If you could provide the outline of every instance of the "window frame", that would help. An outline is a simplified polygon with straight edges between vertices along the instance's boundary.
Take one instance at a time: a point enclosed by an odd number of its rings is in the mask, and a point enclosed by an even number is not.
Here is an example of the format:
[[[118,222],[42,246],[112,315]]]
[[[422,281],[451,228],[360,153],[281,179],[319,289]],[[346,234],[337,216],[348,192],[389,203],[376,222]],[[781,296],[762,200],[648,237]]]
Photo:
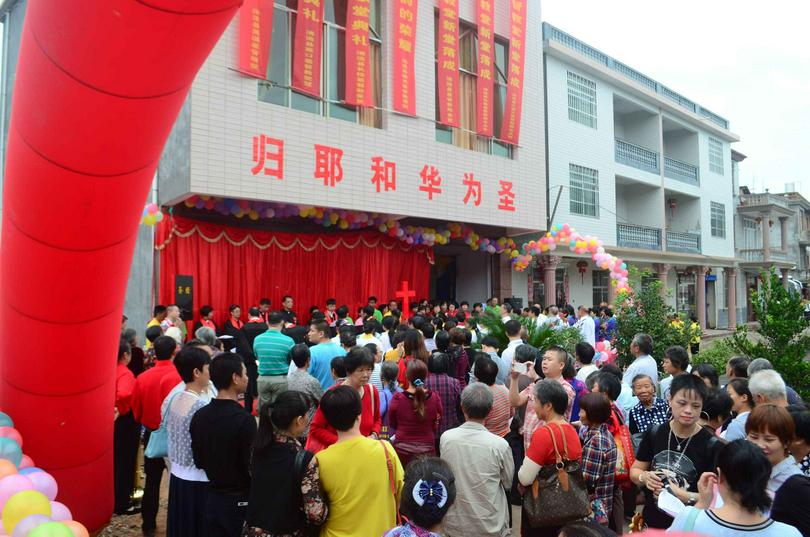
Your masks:
[[[599,170],[572,163],[569,163],[569,214],[599,219]],[[593,194],[593,200],[590,202],[585,200],[588,193]],[[586,207],[593,205],[593,215],[586,211]],[[574,192],[581,192],[580,199],[575,200]],[[586,179],[592,179],[592,185],[586,185]],[[575,209],[575,204],[582,206],[581,210]]]
[[[710,203],[710,218],[711,236],[718,238],[726,238],[726,233],[725,204],[712,201]]]
[[[609,291],[611,283],[610,280],[609,271],[601,269],[592,269],[592,298],[593,300],[592,304],[596,305],[602,302],[609,302]],[[599,294],[597,297],[597,291]]]
[[[567,70],[567,79],[568,119],[590,128],[598,129],[598,98],[596,82],[589,79],[572,71]],[[575,104],[580,104],[579,109]]]
[[[709,170],[720,175],[724,175],[724,147],[722,141],[710,136],[708,139],[708,156]]]

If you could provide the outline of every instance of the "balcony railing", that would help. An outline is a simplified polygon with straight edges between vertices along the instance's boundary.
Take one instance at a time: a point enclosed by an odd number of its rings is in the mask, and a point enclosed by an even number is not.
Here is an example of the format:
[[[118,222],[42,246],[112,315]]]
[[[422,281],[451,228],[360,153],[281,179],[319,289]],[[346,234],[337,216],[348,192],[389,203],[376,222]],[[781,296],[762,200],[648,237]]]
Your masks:
[[[773,205],[788,209],[789,207],[788,200],[782,196],[765,193],[761,193],[759,194],[744,194],[740,195],[740,207],[757,207]]]
[[[668,157],[665,157],[665,177],[673,179],[697,186],[700,186],[699,173],[699,167]]]
[[[654,250],[661,250],[661,229],[655,228],[621,223],[617,225],[617,246],[624,247]]]
[[[764,251],[761,249],[740,249],[740,255],[743,260],[747,262],[764,262]]]
[[[660,83],[644,75],[639,72],[555,27],[547,23],[543,23],[543,35],[545,40],[553,40],[596,63],[604,66],[628,78],[649,90],[654,92],[671,101],[684,109],[696,114],[725,129],[729,128],[728,120],[700,106]]]
[[[659,154],[656,152],[617,138],[615,140],[615,158],[616,162],[655,174],[660,173],[659,162]]]
[[[667,251],[689,253],[701,253],[701,238],[699,234],[684,232],[676,232],[668,231],[666,236],[667,238]]]

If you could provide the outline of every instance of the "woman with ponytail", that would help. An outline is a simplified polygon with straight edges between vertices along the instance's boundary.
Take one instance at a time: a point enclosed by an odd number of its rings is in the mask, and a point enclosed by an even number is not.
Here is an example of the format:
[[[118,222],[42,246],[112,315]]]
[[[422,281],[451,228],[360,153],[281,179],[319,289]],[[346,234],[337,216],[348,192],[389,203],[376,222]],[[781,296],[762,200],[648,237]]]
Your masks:
[[[435,392],[428,390],[424,383],[428,373],[427,364],[421,360],[414,360],[407,364],[406,373],[408,384],[407,389],[394,395],[388,411],[388,421],[390,425],[396,432],[392,443],[402,463],[406,467],[411,460],[421,456],[435,456],[435,433],[441,420],[443,410],[441,401]]]
[[[761,448],[748,441],[739,439],[721,447],[718,456],[716,473],[708,472],[702,474],[698,483],[699,499],[695,507],[688,507],[678,514],[671,526],[669,531],[683,531],[722,537],[744,534],[748,537],[800,537],[799,531],[792,526],[772,520],[767,515],[772,503],[771,498],[766,489],[770,477],[771,465]],[[712,503],[715,484],[723,501],[723,507],[708,509]]]
[[[327,503],[321,492],[318,461],[310,452],[305,451],[298,440],[303,434],[308,424],[309,401],[304,393],[289,390],[281,393],[273,403],[262,406],[258,431],[253,449],[252,464],[252,478],[246,520],[243,537],[271,537],[281,535],[288,537],[304,537],[311,534],[314,527],[324,523],[328,513]]]
[[[456,498],[455,480],[451,468],[444,460],[434,457],[423,457],[408,465],[405,472],[405,480],[402,493],[401,506],[402,514],[408,518],[407,522],[386,532],[383,537],[440,537],[442,520]]]

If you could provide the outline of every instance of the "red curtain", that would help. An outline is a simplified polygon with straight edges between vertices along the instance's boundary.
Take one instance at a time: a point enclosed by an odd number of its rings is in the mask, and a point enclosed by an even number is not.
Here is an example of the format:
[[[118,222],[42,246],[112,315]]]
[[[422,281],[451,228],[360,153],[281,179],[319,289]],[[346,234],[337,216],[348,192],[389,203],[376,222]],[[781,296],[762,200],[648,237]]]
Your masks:
[[[195,319],[201,306],[208,304],[215,308],[215,320],[221,326],[226,319],[229,304],[240,304],[243,310],[242,319],[247,320],[246,309],[257,304],[262,297],[271,298],[273,310],[280,308],[283,295],[292,295],[299,322],[307,322],[309,306],[316,305],[323,309],[328,298],[336,298],[338,305],[345,304],[350,307],[350,316],[354,319],[358,307],[365,305],[369,296],[374,295],[382,302],[389,301],[404,280],[416,293],[417,298],[428,297],[432,249],[425,246],[411,246],[376,232],[345,232],[330,234],[299,234],[251,230],[211,224],[180,217],[165,218],[159,225],[156,236],[156,247],[160,256],[160,303],[167,304],[175,301],[174,280],[176,274],[193,276],[193,291]]]

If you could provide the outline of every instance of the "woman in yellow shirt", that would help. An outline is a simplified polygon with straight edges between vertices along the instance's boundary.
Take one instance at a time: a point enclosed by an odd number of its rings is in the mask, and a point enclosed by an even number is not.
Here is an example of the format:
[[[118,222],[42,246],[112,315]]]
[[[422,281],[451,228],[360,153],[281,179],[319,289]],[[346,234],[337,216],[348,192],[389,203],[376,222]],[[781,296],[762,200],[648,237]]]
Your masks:
[[[364,437],[360,431],[361,401],[357,391],[347,386],[340,386],[327,392],[320,401],[320,408],[327,421],[337,431],[338,441],[316,455],[320,471],[321,487],[329,502],[329,515],[321,530],[320,537],[348,537],[381,535],[397,524],[397,512],[404,479],[404,471],[394,449],[388,442]]]

